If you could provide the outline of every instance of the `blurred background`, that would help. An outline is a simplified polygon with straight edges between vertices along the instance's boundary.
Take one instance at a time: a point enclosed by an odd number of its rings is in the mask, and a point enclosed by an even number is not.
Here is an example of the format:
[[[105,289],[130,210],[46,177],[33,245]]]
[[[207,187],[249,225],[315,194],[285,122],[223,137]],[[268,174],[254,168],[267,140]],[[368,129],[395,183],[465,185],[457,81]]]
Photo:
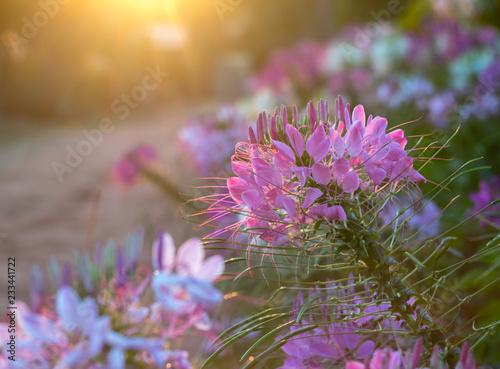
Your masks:
[[[166,197],[149,182],[132,180],[116,165],[140,145],[146,144],[154,148],[154,154],[145,155],[157,171],[178,189],[193,196],[201,195],[192,189],[202,176],[221,175],[236,141],[245,138],[248,124],[252,124],[260,111],[282,103],[304,105],[308,100],[326,96],[333,100],[339,93],[353,103],[362,103],[374,113],[387,116],[391,126],[418,119],[408,130],[413,134],[432,133],[426,140],[444,143],[461,124],[464,128],[444,158],[456,160],[426,168],[425,177],[443,176],[474,157],[484,157],[482,164],[491,168],[464,178],[451,191],[453,197],[460,193],[463,199],[442,222],[462,220],[471,208],[497,195],[499,189],[486,186],[500,171],[498,142],[500,67],[498,34],[500,7],[498,0],[272,0],[1,0],[0,5],[0,191],[1,275],[8,256],[15,256],[18,263],[17,286],[21,299],[27,300],[29,269],[35,262],[44,265],[52,257],[59,261],[70,258],[74,250],[86,250],[113,237],[119,242],[134,229],[145,228],[148,243],[160,227],[172,233],[177,244],[194,234],[204,234],[182,219],[183,210],[172,197]],[[458,251],[464,253],[484,236],[498,232],[498,217],[492,215],[473,224]],[[499,258],[470,271],[475,277],[481,268],[499,266]],[[500,305],[495,300],[482,313],[488,318]],[[222,164],[205,162],[210,155],[221,157]],[[450,199],[440,199],[437,206],[444,207]],[[5,279],[0,279],[0,289],[5,290]],[[208,147],[208,154],[194,157]]]

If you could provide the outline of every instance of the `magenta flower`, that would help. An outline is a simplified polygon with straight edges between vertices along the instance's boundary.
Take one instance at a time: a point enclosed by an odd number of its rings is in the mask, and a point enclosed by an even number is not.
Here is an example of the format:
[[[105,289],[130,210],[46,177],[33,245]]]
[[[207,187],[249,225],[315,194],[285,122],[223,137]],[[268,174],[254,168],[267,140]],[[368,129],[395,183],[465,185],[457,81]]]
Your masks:
[[[300,118],[297,107],[293,107],[293,120],[289,123],[286,108],[276,109],[274,115],[260,114],[256,124],[256,131],[250,128],[250,142],[242,142],[237,145],[232,161],[232,167],[236,176],[226,180],[231,198],[237,203],[236,208],[243,216],[242,224],[260,236],[262,240],[279,246],[291,242],[289,232],[298,230],[301,225],[312,222],[321,217],[330,223],[347,220],[347,209],[353,196],[365,196],[387,188],[396,189],[399,182],[403,184],[425,180],[413,167],[413,159],[409,157],[405,147],[407,141],[402,130],[387,131],[387,119],[380,117],[366,116],[363,106],[359,105],[350,112],[349,104],[345,105],[340,97],[335,104],[335,117],[330,117],[328,100],[321,100],[317,108],[310,101],[305,117]],[[228,211],[221,207],[220,212]]]
[[[212,256],[205,260],[204,250],[200,239],[192,238],[185,242],[176,252],[172,237],[167,233],[162,233],[153,244],[153,266],[156,271],[152,280],[152,286],[157,299],[165,309],[182,314],[192,313],[196,307],[209,308],[220,302],[223,296],[221,292],[213,287],[212,282],[218,278],[224,271],[224,259],[219,255]]]
[[[140,145],[132,150],[124,157],[117,162],[112,172],[112,179],[120,186],[126,189],[133,187],[136,184],[142,170],[150,165],[157,159],[158,155],[155,149],[148,145]]]
[[[480,212],[478,216],[482,225],[486,225],[489,222],[500,226],[500,204],[495,204],[491,206],[487,207],[490,203],[500,198],[500,177],[494,176],[488,181],[481,181],[479,184],[479,192],[470,192],[469,197],[470,201],[473,203],[473,207],[469,209],[468,214],[471,215],[477,212]]]

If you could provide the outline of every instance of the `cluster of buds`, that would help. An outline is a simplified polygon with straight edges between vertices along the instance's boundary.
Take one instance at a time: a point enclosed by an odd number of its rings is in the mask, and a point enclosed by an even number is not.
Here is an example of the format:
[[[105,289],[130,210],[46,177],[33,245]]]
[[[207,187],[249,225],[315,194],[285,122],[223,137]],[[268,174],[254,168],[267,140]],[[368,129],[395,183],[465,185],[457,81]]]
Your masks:
[[[65,285],[70,285],[82,294],[96,296],[99,291],[107,288],[110,283],[117,287],[124,284],[126,280],[141,273],[142,269],[138,268],[143,246],[143,231],[137,231],[128,236],[123,245],[116,245],[111,239],[105,247],[96,244],[92,255],[87,252],[80,253],[75,251],[73,261],[60,264],[52,257],[47,267],[48,284],[45,279],[42,267],[37,264],[32,267],[30,278],[30,289],[31,307],[34,311],[38,311],[44,302],[57,292],[59,288]]]

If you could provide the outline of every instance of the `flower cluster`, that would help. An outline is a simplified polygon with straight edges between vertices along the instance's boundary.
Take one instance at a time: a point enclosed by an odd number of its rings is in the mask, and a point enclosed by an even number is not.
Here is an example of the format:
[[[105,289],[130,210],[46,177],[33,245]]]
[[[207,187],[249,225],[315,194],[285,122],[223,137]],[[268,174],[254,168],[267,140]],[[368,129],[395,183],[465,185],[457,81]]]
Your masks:
[[[291,239],[289,233],[300,229],[300,225],[312,222],[320,217],[328,221],[346,221],[349,203],[353,198],[368,197],[373,193],[388,188],[396,188],[398,183],[409,183],[426,180],[413,167],[413,160],[405,149],[407,141],[401,129],[387,131],[387,120],[382,117],[366,116],[363,106],[357,105],[351,113],[349,105],[340,98],[335,101],[335,116],[330,117],[328,100],[321,100],[316,108],[310,101],[305,117],[300,117],[297,108],[293,107],[293,117],[290,123],[286,108],[277,109],[272,116],[262,112],[257,120],[256,133],[250,128],[250,142],[239,143],[232,161],[232,167],[236,177],[228,178],[227,185],[231,196],[244,216],[245,227],[260,235],[261,240],[278,245],[289,243]]]
[[[137,231],[127,237],[124,245],[116,245],[111,239],[104,248],[97,244],[92,254],[75,252],[72,263],[66,262],[61,265],[52,258],[47,267],[48,284],[45,281],[44,274],[40,265],[33,265],[30,276],[30,294],[31,308],[35,311],[39,311],[43,303],[47,301],[64,285],[70,285],[82,293],[87,295],[97,296],[98,292],[112,282],[116,286],[123,285],[126,279],[138,273],[139,261],[143,246],[143,231]]]
[[[318,93],[334,94],[341,90],[353,99],[362,97],[366,105],[386,114],[388,107],[392,110],[413,108],[416,115],[426,111],[425,120],[444,128],[457,120],[464,121],[472,119],[484,120],[500,113],[500,99],[494,91],[498,83],[493,70],[500,54],[500,36],[493,27],[463,25],[452,19],[442,19],[436,16],[424,20],[425,24],[416,31],[385,27],[374,39],[368,39],[355,27],[347,27],[340,36],[322,44],[299,43],[270,56],[267,66],[253,78],[254,91],[271,90],[282,100],[291,98],[308,99]],[[366,91],[375,91],[371,95]]]
[[[346,54],[336,40],[330,43],[324,65],[330,81],[337,81],[340,76],[359,75],[361,70],[366,73],[362,83],[353,84],[350,93],[357,96],[366,96],[365,91],[370,88],[376,91],[376,95],[365,99],[369,105],[383,109],[388,107],[393,110],[413,108],[415,112],[427,112],[424,119],[439,126],[446,126],[458,119],[465,121],[471,118],[484,119],[499,114],[499,98],[493,92],[491,81],[495,81],[490,71],[498,57],[500,50],[500,38],[498,32],[491,28],[465,27],[452,20],[430,19],[417,31],[406,31],[402,32],[397,29],[390,29],[372,42],[366,50],[349,49],[348,55],[355,59],[354,63],[346,63]],[[331,83],[329,91],[350,87]],[[472,95],[477,98],[479,106],[472,105],[467,98]]]
[[[207,338],[212,336],[210,319],[207,312],[222,300],[222,293],[213,287],[212,282],[224,271],[224,262],[221,256],[213,256],[204,261],[204,252],[199,239],[191,239],[180,247],[175,257],[175,248],[170,234],[162,233],[153,245],[153,268],[138,264],[140,249],[139,234],[131,236],[123,249],[111,244],[102,250],[98,247],[92,260],[88,255],[75,257],[75,266],[82,265],[81,269],[72,269],[68,263],[62,273],[54,261],[49,269],[56,290],[55,297],[46,290],[42,281],[32,291],[34,310],[20,302],[16,303],[19,310],[19,329],[17,343],[16,361],[9,368],[57,369],[76,368],[124,369],[127,363],[150,367],[192,369],[186,345],[195,345],[187,340],[184,347],[179,347],[180,339],[194,333]],[[6,362],[6,354],[3,350],[9,338],[2,333],[0,362]],[[147,291],[149,284],[156,298],[156,302],[146,302]],[[40,267],[35,267],[32,277],[44,277]]]

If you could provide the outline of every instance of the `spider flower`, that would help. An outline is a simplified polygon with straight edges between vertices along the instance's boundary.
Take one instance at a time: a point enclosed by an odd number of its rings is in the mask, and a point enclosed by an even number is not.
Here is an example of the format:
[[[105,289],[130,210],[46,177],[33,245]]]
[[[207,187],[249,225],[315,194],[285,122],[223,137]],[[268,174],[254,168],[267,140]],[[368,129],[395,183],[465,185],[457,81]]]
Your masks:
[[[205,309],[212,307],[222,300],[222,293],[213,286],[212,282],[221,275],[224,270],[224,260],[219,254],[205,259],[204,250],[200,239],[192,238],[186,241],[176,252],[172,237],[167,233],[162,233],[153,243],[153,266],[156,271],[152,280],[152,287],[157,299],[165,309],[183,314],[188,314],[198,307]]]
[[[371,115],[367,117],[363,106],[359,105],[350,112],[350,106],[339,97],[335,103],[334,116],[330,115],[328,100],[320,100],[317,109],[311,101],[304,117],[299,116],[298,109],[293,106],[293,119],[289,121],[286,107],[277,108],[273,115],[262,113],[257,117],[256,130],[249,128],[249,142],[240,142],[232,159],[232,167],[236,176],[228,179],[227,184],[230,195],[237,204],[237,210],[243,214],[243,225],[259,235],[262,240],[278,245],[283,245],[291,242],[289,233],[298,231],[301,225],[309,223],[321,218],[329,222],[346,220],[350,205],[354,198],[367,197],[387,188],[395,191],[400,183],[406,184],[426,180],[413,167],[413,160],[405,149],[407,141],[401,129],[388,131],[386,118]]]

